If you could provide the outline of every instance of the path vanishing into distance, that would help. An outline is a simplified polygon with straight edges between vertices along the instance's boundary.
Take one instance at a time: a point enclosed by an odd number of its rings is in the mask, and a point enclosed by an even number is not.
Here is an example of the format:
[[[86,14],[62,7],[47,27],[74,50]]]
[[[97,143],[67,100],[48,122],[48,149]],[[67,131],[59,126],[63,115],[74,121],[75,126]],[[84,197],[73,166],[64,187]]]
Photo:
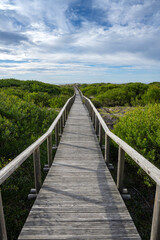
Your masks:
[[[62,240],[68,239],[81,240],[104,240],[102,239],[110,240],[112,239],[117,240],[126,239],[138,240],[141,239],[131,218],[119,192],[106,165],[88,112],[85,106],[82,102],[78,92],[76,89],[76,97],[70,112],[52,165],[37,197],[19,237],[19,240],[36,239],[40,239],[49,240],[53,239]]]

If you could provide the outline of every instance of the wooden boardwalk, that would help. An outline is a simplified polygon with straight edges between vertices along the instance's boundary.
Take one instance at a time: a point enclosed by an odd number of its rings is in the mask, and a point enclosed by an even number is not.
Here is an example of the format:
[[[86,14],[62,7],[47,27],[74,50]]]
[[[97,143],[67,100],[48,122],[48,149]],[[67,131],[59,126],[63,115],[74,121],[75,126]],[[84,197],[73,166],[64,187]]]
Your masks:
[[[133,239],[139,240],[140,238],[129,214],[105,163],[95,134],[87,111],[82,103],[79,95],[77,94],[75,101],[71,109],[56,155],[53,163],[28,217],[20,235],[18,240],[37,239],[43,239],[48,240],[55,239],[60,240],[68,239],[80,240],[84,239],[86,240],[105,239],[110,240]]]

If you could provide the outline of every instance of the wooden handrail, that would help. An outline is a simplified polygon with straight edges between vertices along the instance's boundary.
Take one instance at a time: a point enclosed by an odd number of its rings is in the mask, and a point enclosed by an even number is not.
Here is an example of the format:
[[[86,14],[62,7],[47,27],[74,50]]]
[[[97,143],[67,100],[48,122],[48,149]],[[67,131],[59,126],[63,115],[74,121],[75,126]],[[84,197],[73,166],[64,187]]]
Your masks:
[[[20,154],[15,158],[8,164],[3,168],[0,171],[0,185],[21,165],[38,147],[50,136],[52,132],[55,128],[60,119],[64,113],[67,107],[72,100],[74,100],[75,96],[75,95],[69,99],[68,100],[64,106],[61,110],[56,118],[53,122],[52,124],[46,133],[44,134],[37,140]]]
[[[152,222],[152,226],[150,240],[160,240],[160,170],[144,157],[140,154],[134,149],[121,139],[109,130],[109,129],[101,116],[91,101],[91,100],[84,96],[80,90],[78,89],[82,99],[87,108],[92,121],[93,121],[93,125],[95,128],[95,132],[97,133],[99,129],[99,142],[101,146],[102,144],[102,132],[101,134],[102,128],[105,134],[105,158],[107,165],[109,162],[109,138],[111,138],[119,147],[118,159],[117,180],[117,187],[121,193],[122,191],[123,193],[123,181],[125,157],[125,153],[126,153],[135,161],[138,166],[144,170],[147,174],[149,176],[156,182],[156,191],[155,198],[153,215]]]
[[[52,133],[55,128],[55,134],[56,142],[57,146],[59,142],[59,134],[62,133],[62,129],[64,126],[67,119],[68,113],[73,103],[75,98],[75,93],[66,103],[46,133],[44,134],[36,141],[14,159],[2,169],[0,171],[0,185],[14,173],[17,168],[33,153],[34,165],[35,187],[35,189],[32,189],[31,192],[33,194],[29,194],[29,198],[36,197],[41,187],[41,173],[40,154],[40,145],[47,139],[48,164],[47,168],[48,170],[51,166],[52,162]],[[7,235],[6,231],[4,214],[1,193],[0,191],[0,239],[3,240],[7,240]],[[61,129],[58,127],[61,126]]]
[[[122,148],[125,152],[126,153],[142,168],[156,183],[160,185],[160,170],[144,157],[140,154],[138,152],[125,142],[109,130],[109,129],[101,116],[91,101],[91,100],[86,97],[82,95],[81,95],[84,100],[89,102],[89,103],[98,119],[105,133],[116,143]]]

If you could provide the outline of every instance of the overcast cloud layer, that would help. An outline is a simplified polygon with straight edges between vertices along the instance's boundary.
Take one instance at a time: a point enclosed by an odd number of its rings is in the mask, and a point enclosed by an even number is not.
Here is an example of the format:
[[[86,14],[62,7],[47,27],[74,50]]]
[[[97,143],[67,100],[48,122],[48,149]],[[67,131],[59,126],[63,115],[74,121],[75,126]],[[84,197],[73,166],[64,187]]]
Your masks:
[[[20,79],[34,79],[54,83],[89,82],[124,82],[135,81],[148,82],[160,80],[160,0],[49,0],[0,0],[0,78],[14,77]]]

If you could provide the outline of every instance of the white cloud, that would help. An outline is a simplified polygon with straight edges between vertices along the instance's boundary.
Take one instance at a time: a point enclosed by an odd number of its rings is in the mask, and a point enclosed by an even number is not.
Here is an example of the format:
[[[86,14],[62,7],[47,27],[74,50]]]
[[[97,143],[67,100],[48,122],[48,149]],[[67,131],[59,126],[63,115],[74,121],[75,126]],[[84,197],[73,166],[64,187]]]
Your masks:
[[[77,3],[77,8],[79,0],[49,0],[45,1],[39,0],[27,0],[23,1],[19,0],[12,1],[6,0],[0,2],[0,59],[3,63],[0,63],[0,72],[5,75],[6,69],[9,75],[13,73],[21,76],[27,74],[35,76],[43,74],[44,78],[46,74],[66,75],[83,74],[88,76],[99,75],[101,70],[105,77],[114,66],[127,71],[139,69],[143,70],[149,69],[154,71],[160,67],[160,47],[159,43],[160,35],[158,22],[160,22],[160,3],[155,0],[148,0],[144,1],[140,0],[123,0],[119,1],[113,0],[93,0],[92,10],[100,9],[102,14],[97,17],[97,21],[88,18],[87,13],[82,15],[80,10],[74,11],[71,4]],[[77,26],[73,21],[77,21]],[[22,61],[17,63],[14,61]]]

